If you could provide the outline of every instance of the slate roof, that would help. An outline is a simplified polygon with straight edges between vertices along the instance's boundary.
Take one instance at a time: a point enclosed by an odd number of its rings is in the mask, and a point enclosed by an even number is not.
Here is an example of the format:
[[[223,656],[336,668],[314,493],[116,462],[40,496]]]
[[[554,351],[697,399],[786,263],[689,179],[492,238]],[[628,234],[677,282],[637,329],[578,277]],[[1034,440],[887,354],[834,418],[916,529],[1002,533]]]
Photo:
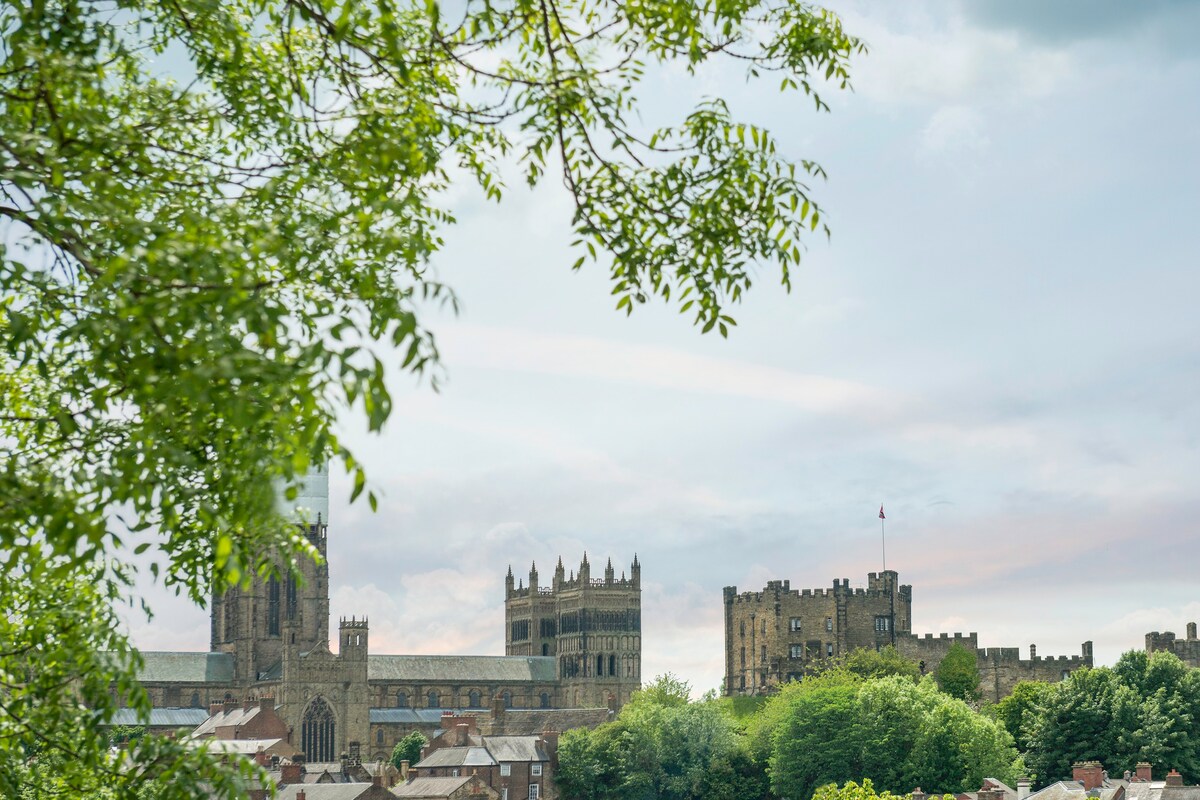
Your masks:
[[[368,655],[368,679],[374,681],[416,681],[441,683],[540,682],[550,683],[557,680],[556,657],[496,656]]]
[[[483,736],[484,745],[493,758],[498,762],[548,762],[550,758],[537,745],[539,737],[535,736]]]
[[[418,777],[392,788],[391,792],[399,797],[447,797],[462,786],[471,780],[470,775],[461,777]]]
[[[1124,797],[1125,789],[1123,782],[1109,783],[1097,790],[1095,795],[1085,790],[1079,781],[1058,781],[1030,795],[1028,800],[1089,800],[1120,800]]]
[[[448,747],[435,750],[414,766],[418,768],[449,768],[467,766],[491,766],[497,763],[484,747],[473,746],[469,747]]]
[[[150,710],[150,716],[148,721],[140,717],[135,709],[129,708],[123,708],[115,711],[111,725],[147,725],[151,727],[167,727],[194,728],[205,721],[208,717],[208,709],[196,708],[154,708]]]
[[[196,652],[143,652],[144,666],[138,677],[142,683],[170,682],[181,683],[232,683],[234,676],[234,659],[233,654]]]
[[[192,733],[190,737],[195,738],[212,735],[218,727],[244,726],[260,713],[260,708],[257,704],[246,710],[242,706],[207,717]]]

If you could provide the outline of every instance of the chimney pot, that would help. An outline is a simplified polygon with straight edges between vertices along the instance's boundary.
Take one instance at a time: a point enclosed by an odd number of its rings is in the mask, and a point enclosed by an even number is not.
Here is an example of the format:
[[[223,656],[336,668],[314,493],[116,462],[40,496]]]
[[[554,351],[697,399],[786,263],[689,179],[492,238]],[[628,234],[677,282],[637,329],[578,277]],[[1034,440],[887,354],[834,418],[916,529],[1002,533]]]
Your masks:
[[[1143,781],[1148,782],[1152,780],[1152,765],[1148,762],[1144,761],[1136,764],[1136,779],[1139,781]]]
[[[215,702],[217,703],[210,703],[209,709],[210,713],[210,716],[216,716],[224,712],[224,707],[223,703]]]
[[[1183,783],[1181,774],[1176,769],[1172,769],[1167,775],[1165,780],[1166,786],[1175,787],[1182,787]]]
[[[1017,800],[1026,800],[1030,794],[1031,788],[1031,782],[1029,778],[1025,777],[1020,777],[1017,782]]]

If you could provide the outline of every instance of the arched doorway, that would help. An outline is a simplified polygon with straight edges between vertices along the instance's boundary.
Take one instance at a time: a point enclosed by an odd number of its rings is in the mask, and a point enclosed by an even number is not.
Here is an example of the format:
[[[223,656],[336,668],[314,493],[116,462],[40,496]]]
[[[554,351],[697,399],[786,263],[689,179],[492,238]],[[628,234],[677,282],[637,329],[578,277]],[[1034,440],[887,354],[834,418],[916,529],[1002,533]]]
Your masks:
[[[335,741],[335,719],[333,711],[323,698],[318,697],[313,700],[304,713],[301,730],[301,748],[304,752],[306,760],[310,762],[331,762],[336,760]]]

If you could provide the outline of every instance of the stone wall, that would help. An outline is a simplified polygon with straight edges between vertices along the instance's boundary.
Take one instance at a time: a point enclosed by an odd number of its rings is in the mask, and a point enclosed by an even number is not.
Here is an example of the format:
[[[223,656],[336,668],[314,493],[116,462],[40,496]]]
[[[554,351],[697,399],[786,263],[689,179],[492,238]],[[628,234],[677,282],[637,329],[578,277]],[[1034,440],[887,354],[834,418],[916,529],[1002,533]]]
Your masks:
[[[1146,652],[1167,651],[1173,653],[1189,666],[1195,668],[1200,667],[1200,641],[1197,637],[1197,626],[1194,621],[1187,624],[1187,637],[1179,640],[1172,631],[1147,633],[1145,639],[1145,646]]]

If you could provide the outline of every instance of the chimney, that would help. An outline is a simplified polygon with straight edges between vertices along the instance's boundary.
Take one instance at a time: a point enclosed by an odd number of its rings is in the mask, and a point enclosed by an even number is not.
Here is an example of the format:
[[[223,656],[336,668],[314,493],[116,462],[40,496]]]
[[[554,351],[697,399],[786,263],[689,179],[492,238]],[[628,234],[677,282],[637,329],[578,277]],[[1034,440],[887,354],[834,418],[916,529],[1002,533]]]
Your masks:
[[[1181,774],[1176,769],[1172,769],[1167,775],[1165,781],[1165,785],[1169,787],[1182,787],[1183,783]]]
[[[1031,792],[1031,780],[1027,777],[1022,777],[1018,779],[1016,786],[1017,792],[1017,800],[1026,800],[1029,796]]]
[[[911,793],[912,800],[926,800],[927,796],[920,787],[916,787]]]
[[[468,744],[469,737],[468,733],[469,727],[466,723],[460,723],[455,726],[454,735],[455,746],[464,746]]]
[[[296,800],[306,800],[306,795],[305,790],[301,789],[297,791]]]
[[[261,767],[266,768],[269,764],[269,758],[263,748],[260,745],[255,754],[255,762]]]
[[[280,785],[294,784],[302,782],[304,770],[303,764],[291,762],[281,764],[280,769]]]
[[[1136,763],[1136,779],[1139,781],[1143,781],[1148,782],[1152,781],[1152,767],[1150,763],[1145,761]]]
[[[237,700],[233,699],[228,700],[224,701],[223,708],[225,712],[231,712],[237,710],[240,704]]]
[[[1102,787],[1104,780],[1104,771],[1099,761],[1089,761],[1087,762],[1076,762],[1073,766],[1073,780],[1080,782],[1083,788],[1088,791]]]
[[[382,772],[381,770],[372,776],[372,786],[383,788],[384,784]]]
[[[407,782],[409,778],[410,768],[410,762],[406,759],[400,761],[400,776],[401,780]]]
[[[251,699],[247,698],[243,700],[242,707],[243,711],[247,712],[253,709],[258,706],[258,701]]]
[[[1188,622],[1186,628],[1186,638],[1193,641],[1197,639],[1197,622]]]
[[[452,730],[455,728],[457,720],[453,711],[448,710],[441,712],[440,725],[443,730]]]
[[[259,699],[259,708],[263,711],[274,711],[275,707],[274,697],[264,697]]]
[[[224,706],[223,703],[210,703],[209,710],[211,716],[216,716],[222,714],[224,710]]]

